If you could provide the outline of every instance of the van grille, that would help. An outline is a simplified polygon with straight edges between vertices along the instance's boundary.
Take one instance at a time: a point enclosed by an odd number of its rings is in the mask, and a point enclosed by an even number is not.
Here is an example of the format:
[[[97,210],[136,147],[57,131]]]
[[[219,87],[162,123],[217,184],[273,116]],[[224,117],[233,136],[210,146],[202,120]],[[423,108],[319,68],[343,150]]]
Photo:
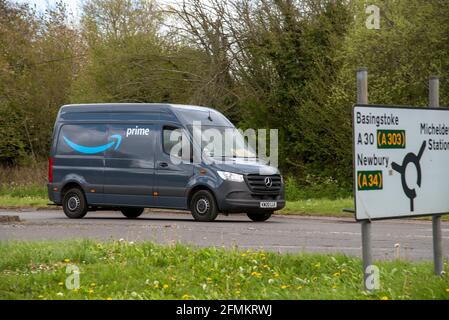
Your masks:
[[[245,176],[246,183],[247,183],[251,191],[258,193],[273,193],[278,194],[281,189],[281,175],[261,175],[251,174]],[[271,179],[271,185],[266,183],[266,178]]]

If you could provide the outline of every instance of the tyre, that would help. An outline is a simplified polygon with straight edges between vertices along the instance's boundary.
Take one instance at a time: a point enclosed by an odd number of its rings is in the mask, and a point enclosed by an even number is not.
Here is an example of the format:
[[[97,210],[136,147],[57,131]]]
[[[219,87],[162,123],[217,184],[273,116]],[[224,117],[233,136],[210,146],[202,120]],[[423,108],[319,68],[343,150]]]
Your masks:
[[[213,195],[210,191],[204,190],[200,190],[193,195],[190,205],[192,215],[196,221],[207,222],[214,221],[218,214],[218,210],[215,199]]]
[[[64,212],[67,217],[73,219],[80,219],[84,217],[88,211],[88,207],[86,199],[82,190],[78,188],[69,189],[64,195],[62,203]]]
[[[257,222],[263,222],[267,220],[272,216],[273,212],[260,212],[258,213],[247,213],[247,215],[252,221]]]
[[[121,210],[122,214],[128,218],[133,219],[138,217],[144,212],[144,208],[138,208],[129,207],[125,208],[121,208]]]

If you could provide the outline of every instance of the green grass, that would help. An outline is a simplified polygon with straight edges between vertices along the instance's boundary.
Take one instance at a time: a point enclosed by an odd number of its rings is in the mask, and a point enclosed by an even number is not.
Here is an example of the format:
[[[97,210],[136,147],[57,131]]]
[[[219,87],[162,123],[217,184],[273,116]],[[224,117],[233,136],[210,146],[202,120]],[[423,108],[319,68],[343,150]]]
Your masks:
[[[3,195],[5,196],[0,196],[0,208],[46,208],[49,201],[47,198],[29,196],[21,197],[15,197],[7,195]]]
[[[213,248],[198,249],[181,245],[165,247],[146,242],[135,244],[120,241],[104,243],[88,241],[72,241],[68,242],[18,242],[0,243],[0,299],[208,299],[449,299],[449,275],[439,278],[433,275],[431,263],[379,262],[381,289],[372,294],[362,291],[361,263],[359,259],[340,255],[336,256],[303,254],[285,254],[232,250]],[[65,269],[70,265],[76,265],[80,272],[80,289],[67,289],[65,283],[68,276]]]
[[[47,188],[39,185],[0,185],[0,196],[21,197],[46,198],[47,198]]]
[[[287,201],[286,207],[278,213],[285,214],[320,216],[347,217],[352,217],[355,215],[351,213],[342,212],[342,209],[354,209],[354,198],[346,198],[344,199],[337,199],[333,200],[327,199],[312,199],[292,201]]]
[[[46,188],[40,186],[32,185],[10,185],[6,186],[0,186],[0,208],[46,208],[49,202]]]

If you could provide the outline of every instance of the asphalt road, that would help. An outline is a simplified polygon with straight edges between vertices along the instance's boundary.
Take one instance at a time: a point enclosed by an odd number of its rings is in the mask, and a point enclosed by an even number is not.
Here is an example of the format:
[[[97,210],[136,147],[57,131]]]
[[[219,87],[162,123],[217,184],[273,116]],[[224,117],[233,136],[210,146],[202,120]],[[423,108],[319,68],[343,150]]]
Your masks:
[[[130,220],[123,217],[120,212],[90,212],[83,220],[69,220],[60,210],[38,211],[9,211],[1,210],[0,215],[19,215],[21,222],[0,223],[0,240],[53,240],[86,238],[104,241],[122,239],[129,241],[139,241],[148,240],[163,244],[170,244],[176,242],[201,246],[218,246],[261,249],[280,252],[337,252],[361,257],[361,242],[360,225],[349,219],[276,216],[264,223],[253,223],[244,215],[219,216],[215,223],[196,223],[189,213],[150,212],[146,213],[136,220]],[[398,257],[409,260],[432,260],[432,230],[430,221],[402,220],[373,222],[373,253],[376,259],[393,259]],[[443,242],[445,258],[449,258],[449,222],[443,222]]]

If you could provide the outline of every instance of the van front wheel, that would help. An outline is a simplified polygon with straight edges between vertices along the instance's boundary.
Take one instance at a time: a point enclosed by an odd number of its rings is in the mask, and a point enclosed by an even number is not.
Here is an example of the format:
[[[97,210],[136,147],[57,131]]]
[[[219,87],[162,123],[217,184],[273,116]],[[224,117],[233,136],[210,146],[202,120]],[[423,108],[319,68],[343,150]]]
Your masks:
[[[79,219],[83,218],[86,214],[88,210],[87,202],[85,198],[84,193],[78,188],[72,188],[65,193],[63,197],[63,210],[65,214],[68,218],[75,219]]]
[[[127,208],[121,208],[121,210],[122,214],[128,218],[133,219],[138,217],[144,212],[144,208],[134,208],[131,207]]]
[[[257,222],[263,222],[267,220],[271,217],[273,213],[271,212],[265,212],[261,213],[247,213],[247,215],[252,221]]]
[[[190,205],[192,215],[196,221],[207,222],[214,221],[218,215],[218,211],[214,196],[210,191],[204,190],[200,190],[193,195]]]

